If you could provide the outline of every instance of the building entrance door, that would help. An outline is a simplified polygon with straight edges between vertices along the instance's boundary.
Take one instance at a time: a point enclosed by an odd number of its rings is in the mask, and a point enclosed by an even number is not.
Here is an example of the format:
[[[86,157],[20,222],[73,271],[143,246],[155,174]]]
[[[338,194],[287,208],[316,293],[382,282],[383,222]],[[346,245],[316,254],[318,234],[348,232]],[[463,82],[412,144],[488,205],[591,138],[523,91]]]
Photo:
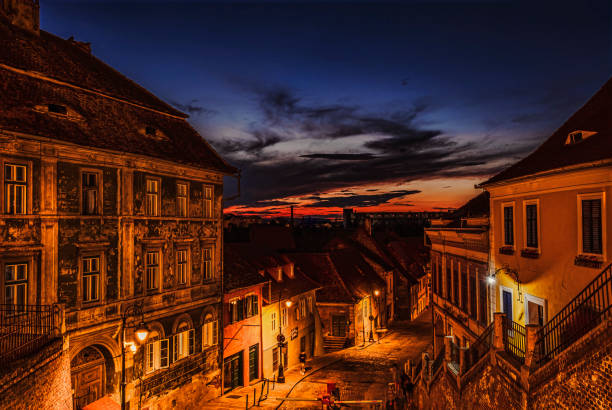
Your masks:
[[[71,362],[71,379],[73,390],[73,408],[79,409],[96,400],[104,395],[105,379],[105,361],[103,355],[97,348],[90,346],[80,351]]]
[[[229,357],[224,360],[224,393],[232,390],[243,385],[243,355],[241,351]]]
[[[512,292],[511,292],[504,290],[502,291],[503,305],[503,312],[505,313],[508,320],[511,321],[513,320],[512,303]]]

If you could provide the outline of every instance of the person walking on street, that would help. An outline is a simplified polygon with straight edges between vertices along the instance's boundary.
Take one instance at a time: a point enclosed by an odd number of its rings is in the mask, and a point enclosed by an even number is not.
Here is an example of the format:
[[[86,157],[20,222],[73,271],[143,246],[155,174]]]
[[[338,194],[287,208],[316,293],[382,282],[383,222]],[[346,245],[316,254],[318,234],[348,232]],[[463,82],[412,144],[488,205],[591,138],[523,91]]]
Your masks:
[[[304,375],[306,370],[305,366],[306,362],[306,353],[302,351],[299,356],[299,358],[301,369],[301,374]]]

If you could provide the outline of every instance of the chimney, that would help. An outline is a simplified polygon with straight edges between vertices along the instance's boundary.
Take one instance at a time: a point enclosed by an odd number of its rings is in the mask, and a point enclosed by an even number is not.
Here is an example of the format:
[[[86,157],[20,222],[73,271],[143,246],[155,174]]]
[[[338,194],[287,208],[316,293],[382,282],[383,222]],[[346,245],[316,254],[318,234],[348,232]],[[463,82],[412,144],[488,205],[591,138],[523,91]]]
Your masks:
[[[67,40],[69,41],[75,46],[82,50],[83,51],[89,54],[91,54],[91,43],[89,42],[83,42],[75,40],[72,36]]]
[[[21,28],[29,31],[38,35],[39,33],[39,0],[0,0],[1,11],[6,15],[12,24]]]

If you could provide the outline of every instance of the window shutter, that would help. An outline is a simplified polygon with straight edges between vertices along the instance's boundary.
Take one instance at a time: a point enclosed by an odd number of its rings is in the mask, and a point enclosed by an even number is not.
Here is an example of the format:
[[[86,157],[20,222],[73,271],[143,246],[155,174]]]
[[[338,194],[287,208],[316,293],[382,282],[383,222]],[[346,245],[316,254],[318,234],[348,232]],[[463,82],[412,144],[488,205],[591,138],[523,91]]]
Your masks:
[[[213,323],[212,321],[212,343],[213,345],[217,345],[218,343],[218,321],[214,321]]]
[[[189,355],[191,355],[195,353],[195,334],[194,329],[192,329],[188,331],[188,341],[189,341],[188,345],[189,351]]]
[[[168,367],[169,363],[169,341],[168,339],[164,339],[159,342],[160,346],[160,367],[163,368]]]
[[[601,212],[601,199],[594,199],[592,200],[582,200],[582,226],[583,252],[588,253],[593,253],[602,254],[602,235]]]
[[[175,362],[178,360],[179,356],[179,335],[173,335],[172,338],[173,346],[173,350],[172,361]]]
[[[255,294],[252,298],[253,307],[252,305],[253,316],[258,314],[258,298]]]
[[[149,372],[153,370],[154,370],[154,344],[152,343],[147,343],[146,346],[146,371]]]

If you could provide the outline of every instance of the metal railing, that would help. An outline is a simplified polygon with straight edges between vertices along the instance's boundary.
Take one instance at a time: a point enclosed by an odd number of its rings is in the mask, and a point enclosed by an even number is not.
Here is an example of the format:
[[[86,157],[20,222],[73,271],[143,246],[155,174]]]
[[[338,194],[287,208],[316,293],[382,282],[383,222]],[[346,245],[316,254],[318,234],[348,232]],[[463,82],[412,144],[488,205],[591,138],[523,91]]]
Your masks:
[[[473,365],[489,352],[493,343],[493,323],[491,323],[483,332],[480,336],[470,347],[467,352],[466,359],[467,357],[466,371],[470,369]]]
[[[562,351],[598,325],[610,314],[612,305],[612,265],[608,265],[604,270],[542,328],[538,331],[536,350],[536,362],[539,367],[554,358]]]
[[[25,356],[41,348],[55,337],[56,323],[55,317],[57,312],[56,306],[50,305],[26,305],[0,304],[0,367],[5,366],[12,361]]]
[[[503,336],[504,345],[505,351],[515,358],[521,363],[524,363],[525,358],[526,338],[526,332],[525,327],[507,318],[505,325]]]

